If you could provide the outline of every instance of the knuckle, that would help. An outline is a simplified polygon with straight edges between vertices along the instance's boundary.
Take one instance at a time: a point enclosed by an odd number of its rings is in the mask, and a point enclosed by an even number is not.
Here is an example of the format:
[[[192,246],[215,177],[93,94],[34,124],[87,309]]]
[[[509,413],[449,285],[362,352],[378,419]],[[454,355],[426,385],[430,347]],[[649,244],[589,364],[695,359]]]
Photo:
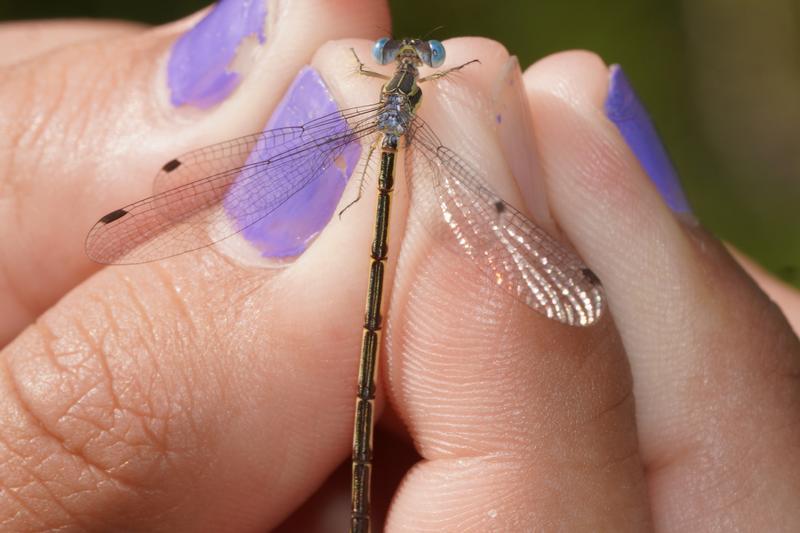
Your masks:
[[[152,328],[144,308],[129,295],[124,305],[112,305],[100,293],[85,300],[90,308],[66,318],[62,315],[42,318],[5,351],[2,371],[7,393],[1,403],[13,422],[0,428],[0,475],[6,488],[0,499],[0,524],[35,523],[46,519],[48,529],[60,520],[62,524],[95,524],[110,517],[99,515],[112,505],[117,520],[125,514],[124,509],[140,507],[145,500],[166,510],[171,504],[166,483],[192,471],[191,466],[202,460],[204,444],[191,408],[188,376],[162,371],[157,360]],[[123,318],[120,313],[134,314]]]
[[[0,102],[0,115],[6,119],[0,122],[0,169],[4,178],[0,183],[0,197],[25,198],[27,191],[36,184],[31,176],[45,173],[52,174],[57,164],[60,172],[65,168],[81,168],[110,134],[115,125],[107,120],[96,120],[96,111],[106,112],[125,97],[120,92],[120,80],[125,78],[138,62],[118,61],[124,51],[84,43],[72,45],[45,55],[0,69],[0,84],[4,89],[4,97]],[[121,54],[114,59],[114,52]]]

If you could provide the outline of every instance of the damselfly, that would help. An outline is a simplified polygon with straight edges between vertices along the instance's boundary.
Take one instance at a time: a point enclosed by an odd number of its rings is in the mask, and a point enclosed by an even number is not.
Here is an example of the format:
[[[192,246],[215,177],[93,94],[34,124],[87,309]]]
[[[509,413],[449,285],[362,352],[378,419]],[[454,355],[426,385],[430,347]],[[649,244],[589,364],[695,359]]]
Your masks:
[[[370,492],[377,364],[381,345],[383,280],[387,249],[390,205],[398,150],[403,150],[407,176],[422,193],[413,200],[442,223],[454,246],[466,253],[490,279],[533,309],[550,318],[569,325],[587,326],[597,322],[602,312],[603,298],[599,280],[573,253],[490,190],[481,171],[441,144],[429,126],[415,114],[423,96],[419,83],[443,77],[467,64],[420,77],[418,67],[442,67],[446,55],[441,41],[382,38],[374,44],[373,57],[381,65],[397,62],[392,78],[367,69],[353,51],[360,74],[386,79],[378,103],[334,112],[298,126],[271,130],[195,150],[165,164],[155,178],[155,195],[104,215],[91,229],[86,240],[86,253],[97,262],[115,264],[143,263],[170,257],[217,243],[258,223],[324,174],[348,148],[358,143],[370,144],[364,168],[368,169],[371,157],[379,157],[378,198],[358,379],[353,442],[351,532],[367,532],[370,528]],[[231,205],[237,206],[233,217]]]

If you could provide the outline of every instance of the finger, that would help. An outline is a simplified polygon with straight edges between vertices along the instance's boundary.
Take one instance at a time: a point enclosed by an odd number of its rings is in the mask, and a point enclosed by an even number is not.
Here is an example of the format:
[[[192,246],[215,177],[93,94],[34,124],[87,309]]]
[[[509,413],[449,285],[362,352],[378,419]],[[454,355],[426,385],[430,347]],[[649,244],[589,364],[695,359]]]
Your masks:
[[[9,340],[40,313],[97,268],[84,256],[83,243],[87,231],[101,215],[152,193],[153,175],[165,162],[190,149],[259,130],[292,78],[322,42],[338,36],[378,31],[389,17],[384,3],[353,0],[347,3],[316,0],[267,4],[227,0],[214,7],[205,18],[194,17],[146,32],[95,43],[74,44],[32,61],[5,68],[2,72],[5,98],[0,104],[4,128],[2,137],[4,202],[0,206],[0,306],[3,322],[0,326],[0,346]]]
[[[300,531],[307,533],[325,533],[343,530],[350,519],[351,499],[350,485],[352,470],[351,459],[347,458],[326,481],[324,485],[282,524],[274,533],[292,533]],[[375,470],[381,474],[373,479],[371,498],[371,517],[374,530],[382,530],[375,524],[383,524],[392,499],[403,477],[419,458],[407,440],[378,429],[375,436],[376,440],[374,463]]]
[[[239,254],[239,248],[213,247],[157,263],[103,269],[75,288],[2,352],[5,372],[0,393],[2,460],[4,525],[13,530],[33,528],[108,530],[265,530],[278,524],[320,485],[351,449],[354,394],[370,236],[376,200],[367,197],[329,225],[298,259],[284,270],[269,269]],[[325,45],[313,63],[328,83],[328,99],[347,92],[341,106],[375,100],[376,87],[357,77],[346,42]],[[305,103],[323,109],[324,101],[310,102],[316,78],[305,71],[300,88]],[[359,182],[351,179],[339,205],[354,197]],[[364,254],[341,253],[350,248],[364,250]]]
[[[26,61],[61,47],[85,41],[104,40],[144,31],[146,27],[141,24],[126,21],[98,20],[47,20],[45,21],[27,21],[9,22],[0,24],[0,47],[4,52],[0,60],[0,66]]]
[[[545,169],[561,179],[552,181],[552,207],[565,229],[604,282],[610,306],[632,364],[641,448],[646,468],[656,527],[665,530],[764,529],[771,530],[792,529],[798,522],[798,419],[800,357],[797,339],[778,310],[736,264],[715,239],[702,231],[691,218],[668,160],[641,106],[618,68],[612,70],[610,90],[603,75],[588,79],[547,60],[534,66],[526,78],[535,118],[547,135],[542,137]],[[604,114],[604,102],[616,126]]]
[[[421,531],[507,531],[561,529],[570,530],[641,530],[648,525],[648,511],[636,440],[630,376],[622,347],[608,315],[592,328],[573,328],[546,319],[498,288],[466,255],[441,245],[414,215],[415,196],[399,262],[389,313],[387,382],[391,402],[406,423],[423,460],[406,477],[390,511],[386,530]],[[513,163],[495,164],[504,159],[494,129],[504,122],[486,96],[498,79],[504,84],[521,84],[520,74],[504,77],[503,68],[509,56],[497,43],[478,39],[448,40],[448,65],[478,58],[481,65],[460,71],[458,76],[423,86],[424,100],[421,112],[446,145],[474,163],[509,201],[525,209],[524,188],[514,183],[508,171]],[[506,116],[528,111],[510,106]]]
[[[796,334],[800,331],[800,295],[796,289],[773,276],[762,267],[727,243],[726,246],[731,254],[747,273],[758,285],[779,307]]]

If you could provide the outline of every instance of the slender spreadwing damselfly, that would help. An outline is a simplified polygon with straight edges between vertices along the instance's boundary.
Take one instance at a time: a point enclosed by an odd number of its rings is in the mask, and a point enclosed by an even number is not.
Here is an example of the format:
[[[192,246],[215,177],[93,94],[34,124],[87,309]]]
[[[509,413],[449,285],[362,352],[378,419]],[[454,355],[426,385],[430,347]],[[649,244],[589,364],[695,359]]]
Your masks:
[[[381,39],[374,44],[373,57],[381,65],[397,62],[392,78],[367,69],[353,51],[360,74],[387,80],[376,104],[341,110],[293,127],[274,129],[195,150],[166,163],[155,178],[154,195],[104,215],[91,229],[86,240],[86,253],[95,261],[108,264],[131,264],[155,261],[215,244],[256,224],[321,177],[349,147],[362,143],[370,146],[363,166],[365,175],[373,157],[379,160],[377,206],[357,386],[352,462],[351,532],[367,532],[370,528],[370,495],[377,366],[381,342],[384,270],[387,257],[389,217],[396,162],[402,152],[407,177],[420,192],[412,201],[439,221],[451,244],[465,254],[495,283],[544,316],[569,325],[588,326],[598,322],[604,303],[599,279],[568,249],[491,191],[483,172],[440,143],[430,127],[415,114],[422,98],[421,82],[442,78],[470,63],[420,77],[418,67],[440,68],[446,53],[440,41]]]

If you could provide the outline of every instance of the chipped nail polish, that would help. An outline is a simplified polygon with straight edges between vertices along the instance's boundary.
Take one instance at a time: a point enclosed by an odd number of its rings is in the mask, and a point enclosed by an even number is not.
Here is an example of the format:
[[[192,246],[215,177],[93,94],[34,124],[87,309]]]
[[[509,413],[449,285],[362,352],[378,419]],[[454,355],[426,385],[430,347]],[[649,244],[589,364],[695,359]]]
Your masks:
[[[254,59],[252,49],[266,42],[265,27],[267,19],[267,0],[222,0],[213,6],[208,14],[190,30],[181,36],[173,45],[167,68],[167,79],[171,103],[175,106],[191,105],[200,108],[210,108],[223,100],[240,84],[242,73]]]

